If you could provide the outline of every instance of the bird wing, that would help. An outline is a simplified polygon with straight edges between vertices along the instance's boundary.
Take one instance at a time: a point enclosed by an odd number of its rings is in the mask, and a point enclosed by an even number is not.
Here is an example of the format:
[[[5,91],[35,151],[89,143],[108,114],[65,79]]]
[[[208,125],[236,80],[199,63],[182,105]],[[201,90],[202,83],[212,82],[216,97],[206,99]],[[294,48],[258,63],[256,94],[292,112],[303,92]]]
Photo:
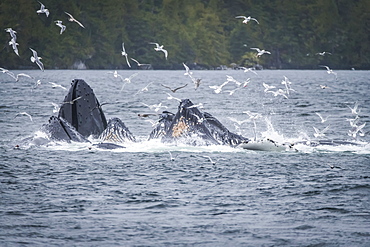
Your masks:
[[[242,18],[247,19],[247,17],[243,16],[237,16],[234,18]]]

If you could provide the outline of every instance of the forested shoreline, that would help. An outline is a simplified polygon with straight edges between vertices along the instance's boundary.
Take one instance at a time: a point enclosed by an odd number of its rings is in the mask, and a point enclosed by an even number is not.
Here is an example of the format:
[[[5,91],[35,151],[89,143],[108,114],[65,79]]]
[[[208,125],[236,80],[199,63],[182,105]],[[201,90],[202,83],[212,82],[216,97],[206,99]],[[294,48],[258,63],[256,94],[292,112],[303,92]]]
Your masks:
[[[45,0],[41,1],[50,12],[49,16],[35,13],[40,9],[40,2],[31,0],[2,0],[0,4],[0,41],[2,45],[0,53],[0,66],[9,69],[38,69],[30,60],[32,53],[29,48],[37,50],[46,69],[70,69],[79,67],[90,69],[128,69],[125,58],[121,54],[123,41],[129,58],[133,58],[142,63],[151,64],[153,69],[183,69],[182,62],[200,69],[214,69],[222,67],[247,67],[260,66],[267,69],[318,69],[322,64],[334,69],[370,69],[370,0],[298,0],[276,1],[238,0],[234,1],[218,0],[144,0],[140,1],[124,0],[91,0],[71,1]],[[17,56],[9,43],[11,38],[5,28],[11,28],[16,31],[19,55]],[[163,53],[155,51],[151,42],[160,43],[168,52],[168,60],[164,58]],[[246,24],[242,23],[243,19],[234,18],[239,15],[255,17],[259,23],[252,21]],[[74,22],[69,22],[65,12],[70,13],[86,27],[83,28]],[[272,52],[256,58],[255,47]],[[66,27],[65,31],[61,34],[55,20],[61,20]],[[131,60],[132,69],[139,67]],[[325,55],[317,54],[325,51],[329,53]]]

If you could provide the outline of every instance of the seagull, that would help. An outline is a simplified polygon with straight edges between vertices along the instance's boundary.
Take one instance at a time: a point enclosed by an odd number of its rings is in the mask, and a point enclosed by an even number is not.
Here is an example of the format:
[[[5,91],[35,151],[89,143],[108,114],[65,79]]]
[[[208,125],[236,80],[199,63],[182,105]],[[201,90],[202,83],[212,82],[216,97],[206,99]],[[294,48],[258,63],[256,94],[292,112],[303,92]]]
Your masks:
[[[147,92],[149,90],[148,87],[148,86],[152,84],[154,82],[151,82],[149,83],[143,88],[139,90],[138,91],[134,96],[135,96],[140,93],[143,92]]]
[[[5,30],[7,33],[8,31],[12,39],[16,40],[17,39],[16,34],[17,32],[11,28],[6,28]]]
[[[68,89],[63,86],[58,84],[57,84],[53,82],[47,82],[50,83],[52,86],[52,88],[57,88],[58,87],[64,89],[62,90],[66,90]]]
[[[52,102],[51,104],[54,106],[53,113],[58,113],[60,109],[59,105],[55,103]]]
[[[131,83],[131,79],[139,74],[137,73],[135,73],[131,75],[127,78],[122,79],[128,83]]]
[[[224,91],[229,93],[229,95],[232,95],[238,90],[242,88],[240,87],[238,87],[232,90],[231,90]]]
[[[248,78],[245,82],[244,80],[243,87],[247,87],[247,86],[250,82],[250,78]]]
[[[266,91],[266,93],[272,93],[275,97],[279,95],[281,95],[287,99],[289,98],[287,97],[284,90],[280,89],[276,90],[278,91]]]
[[[82,96],[80,96],[70,101],[67,101],[61,103],[63,104],[72,104],[70,105],[74,104],[74,102],[82,98]]]
[[[225,81],[224,83],[219,86],[216,85],[212,86],[208,86],[212,89],[214,89],[214,92],[217,94],[221,93],[222,89],[225,85],[229,83],[229,81]]]
[[[15,118],[20,115],[25,115],[29,117],[32,122],[33,122],[32,116],[28,113],[26,112],[19,112],[21,113],[17,113],[15,117]]]
[[[213,160],[212,159],[210,156],[204,156],[202,157],[206,158],[214,165],[217,163]]]
[[[316,112],[314,113],[319,116],[321,120],[321,124],[322,123],[326,122],[329,116],[325,117],[327,118],[322,117],[322,115],[320,113]]]
[[[125,50],[124,43],[122,43],[122,53],[121,51],[122,56],[125,56],[127,65],[131,68],[131,66],[128,60],[128,55]]]
[[[181,102],[181,99],[174,97],[170,94],[166,92],[167,96],[168,95],[167,99],[169,100],[173,99],[179,101],[177,102]]]
[[[358,115],[360,111],[358,109],[358,103],[357,101],[352,109],[349,105],[348,107],[351,109],[351,113],[355,115]]]
[[[83,24],[75,19],[72,15],[67,12],[64,13],[67,14],[69,17],[68,21],[69,20],[71,22],[75,22],[80,26],[83,28],[85,28]]]
[[[228,117],[231,121],[237,123],[238,125],[242,125],[244,123],[249,122],[249,119],[245,120],[241,120],[241,121],[231,117]]]
[[[356,138],[357,133],[360,132],[361,132],[359,135],[362,136],[366,135],[362,132],[363,127],[364,128],[366,124],[365,122],[364,124],[363,124],[359,126],[355,125],[353,128],[353,130],[349,130],[348,133],[348,135],[354,137],[352,138]]]
[[[328,86],[324,85],[320,85],[321,89],[323,89],[330,88]]]
[[[122,81],[124,81],[123,77],[119,74],[118,73],[116,69],[114,72],[109,71],[111,72],[106,72],[109,73],[113,74],[114,78],[119,78],[117,77],[121,78]]]
[[[327,71],[328,74],[333,74],[337,79],[337,73],[335,72],[327,66],[319,66],[321,67],[325,67]]]
[[[350,122],[350,126],[353,127],[357,126],[357,123],[359,120],[360,119],[358,115],[355,115],[357,116],[353,119],[347,119],[345,120]]]
[[[196,117],[197,119],[197,123],[202,124],[200,123],[204,123],[202,122],[206,119],[202,117],[202,118],[195,114],[190,114]]]
[[[130,58],[132,60],[136,63],[137,63],[137,64],[139,67],[145,65],[150,65],[148,64],[143,64],[139,63],[136,59]]]
[[[31,48],[28,48],[32,51],[33,55],[33,56],[30,57],[31,61],[31,62],[36,63],[41,70],[44,71],[44,66],[42,62],[40,60],[43,58],[39,57],[38,56],[38,55],[36,51]]]
[[[200,78],[196,79],[192,77],[191,78],[194,84],[195,90],[198,90],[196,89],[200,86],[201,82],[201,79]]]
[[[41,14],[45,13],[48,18],[49,14],[49,10],[45,8],[45,6],[39,1],[38,1],[40,4],[41,5],[40,10],[35,11],[38,13],[36,14]]]
[[[184,63],[183,64],[184,68],[185,66],[186,73],[185,71],[184,75],[187,75],[191,76],[192,72],[190,72],[190,70],[188,66]]]
[[[0,68],[1,71],[0,72],[5,73],[11,77],[16,81],[18,82],[19,81],[19,77],[21,76],[31,78],[29,79],[33,79],[34,78],[29,75],[24,73],[20,73],[16,75],[12,72],[6,69],[2,68]]]
[[[65,31],[66,27],[66,26],[62,24],[62,21],[58,20],[55,21],[57,26],[59,26],[61,28],[60,33],[61,34]]]
[[[329,128],[329,126],[328,126],[325,128],[321,131],[320,132],[317,128],[313,127],[314,131],[315,131],[314,135],[316,138],[319,137],[323,137],[326,135],[324,134]]]
[[[246,113],[249,117],[249,120],[254,120],[252,121],[259,119],[257,118],[261,118],[263,116],[259,113],[253,113],[249,111],[245,111],[242,113]]]
[[[15,54],[19,56],[18,50],[17,46],[19,45],[13,37],[10,42],[9,40],[9,45],[11,45],[15,53]]]
[[[260,50],[259,48],[249,48],[257,51],[257,53],[256,57],[259,57],[263,55],[264,54],[271,54],[271,52],[267,51],[263,49],[264,50]]]
[[[331,53],[324,51],[325,52],[320,52],[315,54],[318,55],[323,56],[327,54],[332,55]]]
[[[203,105],[203,103],[201,103],[187,107],[187,109],[196,108],[194,107],[200,108],[204,108]]]
[[[263,82],[263,85],[265,89],[264,90],[265,93],[269,90],[277,87],[273,86],[271,86]]]
[[[252,18],[251,16],[245,17],[247,16],[237,16],[234,18],[244,18],[243,22],[241,23],[248,24],[248,22],[252,20],[256,22],[258,24],[260,23],[256,20],[258,19]]]
[[[167,108],[167,106],[162,106],[162,102],[161,102],[158,104],[148,105],[144,103],[142,103],[142,104],[155,111],[156,112],[157,112],[161,109],[159,108]]]
[[[172,89],[172,88],[166,85],[162,84],[160,85],[162,86],[169,89],[170,90],[174,93],[178,90],[183,88],[187,86],[189,84],[186,84],[182,86],[175,88]]]
[[[255,69],[251,67],[252,68],[241,67],[239,67],[245,71],[242,71],[246,73],[247,72],[251,72],[255,74],[256,75],[258,75],[257,72],[254,71]]]
[[[284,76],[284,80],[280,83],[284,85],[285,85],[286,89],[286,92],[289,96],[289,91],[295,91],[294,89],[290,88],[290,86],[288,85],[292,84],[286,76]]]
[[[239,86],[243,83],[241,83],[232,77],[233,76],[226,75],[227,79],[227,81],[232,82],[233,82],[238,86]]]
[[[151,42],[150,44],[154,44],[157,46],[153,49],[156,51],[162,51],[164,54],[167,61],[167,59],[168,54],[167,50],[163,49],[163,45],[160,46],[158,43]]]
[[[169,150],[168,152],[170,156],[170,160],[173,161],[175,160],[174,157],[173,157],[171,152]]]

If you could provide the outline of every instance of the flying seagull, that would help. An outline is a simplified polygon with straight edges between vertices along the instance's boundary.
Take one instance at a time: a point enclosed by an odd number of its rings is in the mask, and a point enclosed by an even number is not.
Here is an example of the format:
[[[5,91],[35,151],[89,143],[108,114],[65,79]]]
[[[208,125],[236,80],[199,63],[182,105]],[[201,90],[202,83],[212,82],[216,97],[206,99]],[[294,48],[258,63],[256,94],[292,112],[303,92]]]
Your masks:
[[[247,16],[237,16],[234,18],[244,18],[243,22],[241,23],[247,24],[252,20],[256,22],[258,24],[260,23],[256,20],[258,19],[252,18],[251,16],[245,17]]]
[[[122,52],[121,53],[123,57],[124,55],[128,66],[131,68],[131,66],[128,60],[128,55],[126,51],[125,50],[124,43],[122,43]]]
[[[41,4],[40,10],[35,11],[38,13],[36,14],[41,14],[45,13],[48,18],[49,14],[49,10],[45,8],[45,7],[39,0],[40,6]]]
[[[28,48],[33,52],[33,56],[30,57],[31,62],[36,63],[43,72],[44,70],[44,66],[42,62],[40,60],[43,58],[39,57],[38,56],[38,55],[36,51],[31,48]]]
[[[61,34],[65,31],[66,27],[66,26],[62,24],[62,21],[58,20],[55,21],[57,26],[59,26],[61,28],[60,33]]]
[[[263,55],[264,54],[271,54],[271,52],[267,51],[263,49],[264,50],[260,50],[259,48],[249,48],[257,51],[257,53],[256,57],[259,57]]]
[[[178,90],[183,88],[187,86],[189,84],[186,84],[182,86],[176,88],[172,88],[169,86],[162,84],[160,85],[162,86],[169,89],[170,90],[174,93]]]
[[[149,44],[154,44],[157,46],[153,49],[156,51],[162,51],[164,54],[167,61],[168,54],[167,50],[163,49],[163,45],[158,45],[160,44],[152,42]]]
[[[67,14],[69,17],[68,21],[69,20],[71,22],[75,22],[80,26],[83,28],[85,28],[83,24],[77,20],[70,14],[67,12],[64,13]]]

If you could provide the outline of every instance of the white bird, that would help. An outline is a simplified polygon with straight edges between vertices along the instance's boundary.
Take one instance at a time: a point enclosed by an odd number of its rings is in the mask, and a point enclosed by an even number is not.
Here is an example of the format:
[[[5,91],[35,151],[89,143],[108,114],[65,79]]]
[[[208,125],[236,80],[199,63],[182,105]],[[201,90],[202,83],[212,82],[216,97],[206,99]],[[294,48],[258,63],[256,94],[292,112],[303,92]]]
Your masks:
[[[202,79],[198,78],[196,79],[192,77],[191,76],[192,82],[193,80],[195,90],[198,90],[196,89],[200,86],[201,82]]]
[[[18,82],[19,81],[19,77],[27,77],[31,79],[33,79],[33,77],[29,75],[24,73],[20,73],[16,75],[12,72],[6,69],[2,68],[0,68],[1,72],[4,73],[5,73],[11,77],[16,81]]]
[[[135,73],[133,74],[128,77],[123,79],[125,81],[128,83],[131,83],[131,79],[138,75],[138,73]]]
[[[80,26],[83,28],[85,28],[83,24],[77,20],[70,14],[67,12],[64,13],[67,14],[69,17],[68,21],[69,20],[71,22],[75,22]]]
[[[28,48],[32,51],[33,55],[33,56],[30,57],[31,62],[36,63],[41,70],[44,71],[44,66],[42,62],[40,60],[43,58],[39,57],[38,56],[38,55],[36,51],[31,48]]]
[[[215,90],[213,91],[217,94],[218,94],[222,92],[222,88],[229,83],[229,81],[225,81],[224,83],[218,86],[217,85],[211,86],[208,87]]]
[[[166,92],[167,96],[168,95],[167,99],[169,100],[173,100],[172,99],[179,101],[177,102],[181,102],[181,99],[174,97],[170,94]]]
[[[248,115],[250,120],[256,120],[263,117],[262,116],[260,113],[253,113],[249,111],[245,111],[242,113],[246,113]]]
[[[195,108],[196,107],[202,109],[200,108],[204,108],[203,103],[199,103],[199,104],[189,106],[189,107],[186,108],[188,109]]]
[[[143,88],[139,90],[138,91],[134,96],[135,96],[140,93],[142,92],[146,92],[150,90],[148,89],[149,85],[150,85],[154,82],[151,82],[149,83]]]
[[[345,120],[350,122],[350,126],[353,127],[357,126],[357,123],[359,120],[360,119],[358,115],[355,115],[357,116],[353,119],[347,119]]]
[[[271,54],[271,52],[267,51],[263,49],[263,50],[258,49],[260,48],[250,48],[250,49],[258,51],[257,52],[256,58],[257,57],[259,57],[263,55],[264,54]]]
[[[15,54],[19,56],[19,54],[17,46],[19,45],[13,37],[9,42],[9,45],[11,45],[13,50],[14,50]]]
[[[8,31],[11,37],[11,39],[17,40],[15,39],[17,39],[16,34],[17,32],[11,28],[6,28],[5,30],[7,33]]]
[[[245,81],[244,82],[242,87],[246,87],[250,82],[250,78],[249,78]]]
[[[55,103],[52,102],[51,104],[54,106],[53,113],[58,113],[60,109],[59,105]]]
[[[61,103],[63,104],[69,104],[73,105],[75,101],[76,101],[82,98],[82,96],[80,96],[70,101],[65,101]]]
[[[136,63],[137,63],[137,64],[139,67],[145,65],[150,65],[148,64],[143,64],[139,63],[136,59],[130,58],[132,60]]]
[[[348,107],[351,109],[351,113],[355,115],[358,115],[360,112],[358,108],[358,104],[359,106],[358,102],[355,102],[355,104],[353,108],[352,109],[349,105]]]
[[[164,54],[167,61],[168,54],[168,51],[164,49],[163,50],[163,45],[158,45],[160,44],[152,42],[149,44],[154,44],[157,46],[153,49],[156,51],[162,51]]]
[[[232,117],[228,117],[231,121],[239,125],[239,126],[242,125],[242,124],[250,121],[249,119],[243,120],[238,120]]]
[[[360,134],[358,135],[363,136],[366,134],[364,133],[363,133],[362,129],[365,127],[366,123],[363,124],[359,126],[355,125],[354,127],[353,125],[353,129],[348,131],[348,135],[354,137],[352,138],[356,138],[358,132],[360,132]]]
[[[227,81],[232,82],[234,82],[237,86],[241,86],[242,83],[241,83],[232,77],[233,76],[226,75],[227,79]]]
[[[257,72],[254,71],[255,69],[251,67],[252,68],[241,67],[239,67],[245,71],[242,71],[246,73],[247,72],[251,72],[255,74],[256,75],[258,75]]]
[[[289,96],[290,91],[296,91],[289,86],[293,83],[285,76],[284,75],[284,80],[280,83],[284,85],[285,85],[286,91],[286,92]]]
[[[62,90],[66,90],[68,89],[63,86],[53,82],[47,82],[52,85],[52,88],[57,88],[58,87],[64,89]]]
[[[324,52],[326,51],[317,53],[315,54],[318,55],[323,56],[327,54],[332,55],[330,52]]]
[[[325,119],[320,113],[316,112],[314,113],[319,116],[321,120],[321,124],[322,123],[326,122],[329,116],[328,115]]]
[[[319,66],[321,67],[325,67],[327,71],[328,74],[333,74],[337,79],[337,73],[335,72],[327,66]]]
[[[122,81],[124,81],[123,77],[116,71],[118,70],[113,71],[115,72],[108,71],[110,72],[106,72],[112,74],[113,74],[114,78],[119,78],[117,77],[121,78]]]
[[[288,99],[287,95],[286,95],[284,90],[280,89],[276,90],[278,91],[266,91],[266,93],[272,93],[275,97],[279,95],[281,95],[287,99]]]
[[[213,160],[212,159],[210,156],[202,156],[206,158],[214,165],[217,163]]]
[[[19,112],[21,113],[17,113],[15,117],[15,118],[20,115],[25,115],[29,117],[31,121],[33,121],[32,117],[29,113],[25,112]]]
[[[228,92],[230,96],[231,95],[232,95],[238,90],[242,88],[240,87],[238,87],[232,90],[227,90],[223,92]]]
[[[271,86],[263,82],[263,85],[265,89],[264,90],[265,93],[269,90],[277,87],[273,86]]]
[[[38,13],[36,14],[41,14],[45,13],[48,18],[49,14],[49,10],[45,8],[45,6],[39,1],[38,1],[40,4],[41,5],[40,10],[35,11]]]
[[[242,23],[247,24],[252,20],[256,22],[258,24],[260,23],[256,20],[258,19],[252,18],[251,16],[245,17],[247,16],[237,16],[234,18],[243,18],[244,19]]]
[[[175,160],[174,157],[173,157],[171,152],[169,150],[168,152],[170,155],[170,160],[173,161]]]
[[[161,109],[159,108],[169,108],[166,106],[162,106],[162,102],[161,102],[158,104],[148,105],[144,103],[141,103],[146,106],[152,110],[155,110],[153,111],[157,112]]]
[[[188,66],[184,63],[183,62],[183,66],[184,66],[186,71],[185,71],[184,75],[187,75],[192,76],[190,75],[194,73],[190,72],[190,70]]]
[[[204,117],[200,117],[196,114],[190,114],[196,117],[197,119],[197,123],[201,124],[202,123],[204,122],[205,118]]]
[[[128,55],[126,51],[125,50],[124,43],[122,43],[122,53],[121,51],[122,56],[125,56],[126,61],[127,65],[131,68],[131,66],[128,60]]]
[[[62,21],[58,20],[54,21],[57,23],[55,24],[61,28],[60,33],[61,34],[66,30],[66,26],[62,24]]]
[[[328,126],[325,128],[321,131],[320,132],[317,128],[313,127],[314,131],[315,131],[314,135],[316,138],[319,137],[323,137],[325,136],[325,132],[329,129],[329,126]]]

